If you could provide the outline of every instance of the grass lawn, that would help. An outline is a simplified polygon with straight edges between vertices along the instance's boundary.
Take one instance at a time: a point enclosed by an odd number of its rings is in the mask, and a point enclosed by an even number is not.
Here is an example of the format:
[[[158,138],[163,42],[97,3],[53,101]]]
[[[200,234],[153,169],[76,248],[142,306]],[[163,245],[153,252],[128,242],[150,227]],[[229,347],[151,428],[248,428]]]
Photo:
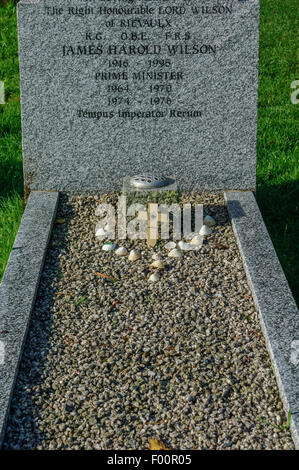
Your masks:
[[[2,277],[9,254],[13,244],[23,210],[23,205],[22,201],[23,195],[22,159],[21,138],[20,105],[19,90],[19,72],[16,15],[16,8],[12,2],[5,4],[0,1],[0,80],[4,81],[5,89],[5,104],[0,104],[0,279]]]
[[[260,43],[258,133],[257,186],[257,199],[268,230],[287,278],[296,300],[299,305],[299,176],[298,168],[299,156],[298,124],[299,112],[299,105],[292,104],[290,98],[292,92],[291,83],[299,77],[298,63],[299,59],[298,28],[298,5],[297,0],[260,0],[261,8]]]
[[[299,219],[298,215],[299,197],[299,187],[298,164],[299,156],[298,139],[296,135],[296,123],[298,128],[299,105],[292,104],[290,98],[292,91],[291,82],[299,78],[297,51],[299,47],[298,43],[297,0],[261,0],[259,109],[258,142],[257,197],[263,216],[295,298],[299,304],[299,261],[298,251]],[[1,279],[17,230],[23,210],[23,190],[21,136],[18,57],[16,14],[15,0],[0,0],[0,78],[5,84],[5,105],[0,105],[0,279]]]

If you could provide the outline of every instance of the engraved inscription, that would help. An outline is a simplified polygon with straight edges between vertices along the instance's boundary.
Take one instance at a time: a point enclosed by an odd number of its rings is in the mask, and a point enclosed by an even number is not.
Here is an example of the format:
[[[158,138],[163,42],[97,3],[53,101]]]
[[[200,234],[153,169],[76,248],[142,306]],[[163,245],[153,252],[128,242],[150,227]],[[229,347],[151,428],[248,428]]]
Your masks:
[[[66,60],[96,60],[98,70],[90,78],[98,85],[100,109],[89,110],[78,108],[77,117],[81,119],[112,119],[116,117],[123,119],[171,118],[178,119],[202,119],[203,113],[198,92],[196,88],[188,103],[178,103],[177,95],[179,88],[189,81],[188,64],[184,59],[190,57],[200,61],[202,56],[216,57],[224,52],[216,41],[194,33],[192,28],[180,27],[180,18],[189,18],[199,24],[208,15],[227,17],[232,15],[234,6],[231,2],[200,5],[201,1],[195,2],[184,0],[178,5],[173,5],[167,0],[157,2],[148,0],[141,5],[139,0],[111,0],[107,2],[87,0],[80,6],[69,5],[64,7],[44,6],[45,14],[57,22],[61,16],[93,16],[99,20],[99,30],[77,31],[76,39],[60,45],[61,56]]]

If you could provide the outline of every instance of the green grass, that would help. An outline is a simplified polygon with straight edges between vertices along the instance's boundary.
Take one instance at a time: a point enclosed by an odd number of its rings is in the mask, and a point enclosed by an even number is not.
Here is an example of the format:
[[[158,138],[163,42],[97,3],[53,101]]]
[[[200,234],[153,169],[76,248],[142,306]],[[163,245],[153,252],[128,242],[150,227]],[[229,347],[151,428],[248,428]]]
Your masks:
[[[299,304],[299,246],[298,242],[299,228],[299,184],[298,163],[299,159],[298,128],[299,106],[291,103],[291,84],[294,80],[299,79],[298,60],[299,47],[298,40],[298,4],[296,0],[261,0],[260,52],[259,77],[258,136],[257,195],[258,203],[277,253],[291,288],[296,299]]]
[[[5,105],[0,105],[0,280],[3,274],[15,237],[23,211],[23,187],[22,164],[20,107],[19,88],[19,72],[16,15],[16,9],[12,1],[6,4],[0,3],[0,80],[4,81],[5,89]]]
[[[299,106],[291,103],[290,96],[293,91],[290,86],[292,81],[299,79],[298,66],[298,43],[297,0],[260,0],[261,7],[259,85],[258,161],[257,172],[257,197],[264,219],[295,298],[299,303],[299,266],[298,245],[299,219],[298,215],[299,193],[298,160],[299,155],[297,134]],[[16,233],[22,212],[23,183],[22,174],[21,135],[16,13],[15,0],[0,1],[0,80],[5,81],[6,105],[0,105],[0,279],[3,273]]]

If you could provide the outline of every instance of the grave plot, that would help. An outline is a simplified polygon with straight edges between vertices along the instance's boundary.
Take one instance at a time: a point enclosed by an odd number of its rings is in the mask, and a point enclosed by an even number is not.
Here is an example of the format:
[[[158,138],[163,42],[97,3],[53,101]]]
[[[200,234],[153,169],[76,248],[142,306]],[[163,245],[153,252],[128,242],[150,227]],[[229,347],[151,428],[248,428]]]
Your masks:
[[[107,6],[92,0],[82,9],[81,0],[61,1],[59,7],[51,0],[25,0],[18,3],[18,16],[25,196],[29,199],[0,288],[0,443],[6,448],[63,448],[148,449],[150,439],[162,440],[164,446],[176,449],[210,448],[286,449],[294,447],[299,448],[299,314],[255,200],[258,78],[259,2],[232,0],[214,9],[208,0],[186,1],[148,1],[146,6],[114,0]],[[123,180],[138,175],[172,180],[183,193],[183,202],[199,200],[216,223],[198,251],[175,252],[179,257],[169,257],[165,246],[144,241],[114,240],[125,251],[137,250],[135,262],[95,240],[96,206],[100,201],[114,202],[122,188]],[[161,259],[151,259],[154,251],[160,252]]]
[[[95,214],[99,203],[117,203],[117,193],[109,195],[84,197],[61,197],[28,335],[14,392],[3,448],[40,449],[147,449],[151,439],[158,439],[171,449],[293,449],[294,445],[286,421],[275,378],[244,269],[223,196],[212,194],[183,194],[182,203],[203,204],[205,214],[213,217],[216,223],[198,251],[181,251],[181,258],[171,258],[166,248],[168,241],[160,241],[152,248],[144,240],[110,240],[127,249],[127,255],[121,256],[115,251],[102,251],[103,242],[95,238],[95,230],[98,218]],[[164,267],[158,270],[152,266],[154,254],[160,254]],[[137,249],[141,257],[131,262],[128,256],[131,249]],[[160,271],[160,279],[152,283],[149,278],[154,271]]]

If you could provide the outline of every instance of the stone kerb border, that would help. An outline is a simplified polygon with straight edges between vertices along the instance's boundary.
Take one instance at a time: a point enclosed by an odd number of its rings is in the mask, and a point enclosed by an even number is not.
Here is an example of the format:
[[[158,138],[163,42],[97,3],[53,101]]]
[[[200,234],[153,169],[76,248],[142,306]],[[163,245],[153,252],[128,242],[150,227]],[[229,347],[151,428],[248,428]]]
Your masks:
[[[273,365],[281,397],[287,414],[291,411],[291,427],[292,435],[296,448],[299,450],[299,312],[278,259],[273,245],[252,192],[229,191],[224,193],[233,227],[241,254],[249,284],[251,288],[255,304],[259,313],[261,325]]]
[[[58,202],[58,192],[38,192],[30,193],[28,201],[3,278],[0,287],[0,448],[4,438],[5,428],[14,386],[30,320],[31,313],[34,306],[36,295],[55,216]]]

